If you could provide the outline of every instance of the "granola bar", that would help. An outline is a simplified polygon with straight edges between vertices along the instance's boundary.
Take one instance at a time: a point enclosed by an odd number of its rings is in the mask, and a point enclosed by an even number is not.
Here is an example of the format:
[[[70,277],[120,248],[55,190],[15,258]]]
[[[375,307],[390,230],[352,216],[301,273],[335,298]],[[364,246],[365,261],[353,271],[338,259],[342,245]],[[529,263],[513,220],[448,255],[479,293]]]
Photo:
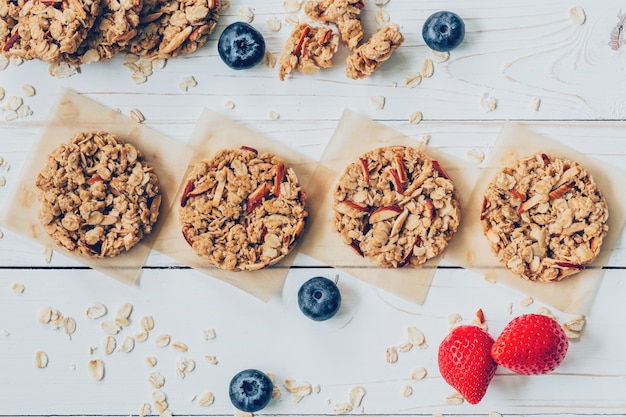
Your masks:
[[[279,61],[279,77],[282,82],[285,78],[285,76],[290,74],[294,71],[298,71],[306,74],[311,74],[317,72],[321,68],[328,68],[333,66],[332,58],[338,47],[339,42],[338,37],[331,29],[323,27],[314,27],[305,23],[297,26],[287,40]]]
[[[8,52],[19,35],[16,27],[19,16],[19,12],[24,5],[25,0],[11,1],[13,0],[0,0],[0,45],[4,54]]]
[[[418,149],[401,146],[389,146],[370,151],[348,166],[339,181],[334,192],[334,226],[344,242],[355,250],[358,255],[367,257],[378,266],[389,268],[420,265],[442,252],[457,229],[460,221],[460,208],[454,185],[438,162],[431,159]]]
[[[182,54],[191,53],[204,45],[208,37],[214,30],[217,25],[221,4],[221,0],[144,0],[143,8],[140,15],[140,24],[137,31],[137,35],[130,41],[128,48],[132,53],[150,58],[170,58]]]
[[[304,229],[308,214],[305,202],[306,197],[293,170],[281,159],[269,153],[260,154],[252,148],[243,147],[239,149],[226,149],[219,151],[211,160],[198,162],[189,176],[180,202],[179,215],[183,236],[196,253],[211,264],[223,269],[236,271],[261,269],[277,262],[290,252]]]
[[[392,53],[403,43],[404,38],[397,25],[391,25],[381,29],[377,32],[366,42],[358,47],[347,59],[346,75],[352,79],[360,79],[365,78],[373,74],[376,69],[391,57]]]
[[[497,174],[489,184],[485,194],[481,211],[481,222],[492,251],[504,266],[526,280],[548,282],[559,281],[581,270],[595,259],[607,232],[608,208],[605,200],[592,177],[576,162],[540,153],[517,161]]]
[[[51,235],[57,244],[78,255],[89,257],[112,257],[130,249],[151,231],[158,217],[161,198],[158,178],[140,150],[112,134],[104,132],[86,132],[79,134],[52,152],[45,167],[38,174],[36,185],[40,191],[38,198],[40,202],[39,219],[47,233]]]
[[[341,35],[342,42],[348,49],[352,50],[356,49],[363,37],[363,28],[359,16],[364,6],[363,0],[321,0],[317,1],[307,1],[303,7],[307,16],[314,20],[326,23],[335,23]]]

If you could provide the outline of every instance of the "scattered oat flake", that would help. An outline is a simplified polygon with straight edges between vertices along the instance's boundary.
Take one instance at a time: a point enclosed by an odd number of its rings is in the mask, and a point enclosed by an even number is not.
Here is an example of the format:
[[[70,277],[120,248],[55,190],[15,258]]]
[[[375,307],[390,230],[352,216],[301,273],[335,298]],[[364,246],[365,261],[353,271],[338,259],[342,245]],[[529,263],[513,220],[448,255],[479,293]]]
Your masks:
[[[22,91],[26,97],[32,97],[36,95],[36,91],[34,87],[31,85],[26,84],[22,84],[21,87]]]
[[[164,386],[165,382],[165,378],[158,372],[155,371],[150,373],[148,379],[150,383],[155,389],[159,389]]]
[[[315,394],[319,394],[321,391],[321,386],[318,384],[317,384],[313,386],[313,391]]]
[[[446,62],[449,58],[450,56],[450,52],[441,52],[432,50],[433,54],[434,60],[436,63],[441,63]]]
[[[586,21],[586,14],[583,8],[579,6],[575,6],[569,9],[569,16],[572,21],[573,22],[578,25],[583,25]]]
[[[90,374],[94,380],[98,381],[103,379],[105,373],[104,362],[100,360],[90,360],[88,365],[88,369]]]
[[[25,287],[22,283],[16,282],[14,284],[13,282],[11,289],[15,292],[20,294],[24,293],[25,289]]]
[[[424,379],[427,375],[427,371],[426,368],[422,367],[418,367],[414,369],[413,369],[411,373],[411,379],[414,380],[420,380]]]
[[[166,401],[167,401],[167,397],[165,393],[163,391],[156,389],[158,390],[153,391],[152,394],[153,401],[162,403]]]
[[[136,333],[134,337],[136,342],[144,342],[148,339],[149,335],[150,334],[146,331],[142,331],[137,333]]]
[[[353,408],[351,404],[347,403],[343,402],[345,403],[339,403],[335,404],[334,409],[334,413],[339,414],[344,414],[349,413],[351,412]]]
[[[140,406],[139,417],[145,417],[151,414],[152,412],[151,405],[148,403],[143,403],[141,407]]]
[[[39,312],[38,317],[38,321],[43,324],[49,324],[52,318],[52,313],[53,309],[48,306],[44,306]]]
[[[274,16],[271,16],[266,19],[266,24],[269,30],[274,31],[272,32],[277,32],[281,29],[282,25],[282,24],[281,20]]]
[[[423,119],[423,113],[418,111],[419,112],[414,112],[410,114],[409,119],[409,123],[414,124],[419,124]]]
[[[535,112],[539,111],[541,104],[541,98],[537,97],[532,98],[530,104],[531,109],[535,111]]]
[[[178,84],[178,88],[182,91],[186,92],[191,88],[195,87],[198,85],[197,81],[194,76],[188,76],[181,79]]]
[[[214,355],[204,355],[205,359],[212,365],[217,365],[218,363],[217,357]]]
[[[389,363],[396,363],[398,359],[398,355],[397,350],[395,347],[391,347],[386,349],[386,362]]]
[[[133,305],[129,303],[123,303],[117,310],[117,317],[123,318],[125,319],[129,319],[131,314],[133,310]]]
[[[35,366],[40,369],[46,368],[48,364],[49,360],[47,354],[43,351],[37,351],[35,354]]]
[[[23,103],[23,99],[21,97],[15,96],[9,96],[7,99],[5,106],[7,109],[16,111],[21,107]]]
[[[379,28],[386,26],[390,21],[390,17],[388,13],[383,9],[382,8],[378,8],[375,13],[375,20]]]
[[[214,329],[212,328],[208,328],[203,330],[203,336],[205,340],[212,340],[216,338],[216,333]]]
[[[445,397],[445,400],[446,404],[451,405],[458,405],[463,403],[464,402],[464,398],[463,397],[460,393],[456,392],[454,393],[449,395]]]
[[[453,313],[449,315],[447,319],[449,325],[453,325],[457,324],[462,321],[462,316],[458,313]]]
[[[491,411],[488,416],[489,417],[502,417],[502,414],[498,412],[492,411]]]
[[[131,324],[130,323],[129,319],[123,317],[119,317],[119,316],[114,319],[115,324],[121,327],[127,327]]]
[[[424,78],[431,78],[434,74],[434,63],[432,59],[428,58],[427,58],[423,61],[422,65],[421,74]]]
[[[10,64],[14,66],[19,66],[23,64],[24,60],[24,59],[18,56],[12,56],[10,57],[9,58]]]
[[[224,103],[224,108],[228,110],[231,110],[235,108],[235,103],[233,101],[229,100],[225,102]]]
[[[108,355],[112,354],[115,350],[117,346],[117,342],[114,336],[109,335],[104,338],[103,341],[104,352]]]
[[[4,176],[0,176],[0,187],[2,187],[6,185],[6,178]]]
[[[51,64],[48,69],[50,75],[57,78],[65,78],[70,77],[78,73],[78,68],[74,66],[70,65],[66,63],[60,63],[56,64]]]
[[[290,13],[294,13],[299,12],[302,6],[303,0],[284,0],[283,2],[283,6],[286,12]]]
[[[513,304],[512,302],[508,302],[505,307],[505,311],[510,315],[512,314],[513,310]]]
[[[406,87],[411,88],[413,88],[421,84],[423,78],[421,73],[417,72],[416,72],[407,76],[404,83]]]
[[[274,68],[276,65],[277,61],[276,57],[271,51],[267,50],[266,49],[263,60],[265,68]]]
[[[444,417],[444,415],[440,413],[432,413],[431,417]]]
[[[473,149],[469,149],[466,153],[466,158],[470,161],[477,163],[480,163],[484,161],[484,153],[478,149],[472,148]]]
[[[207,392],[203,394],[198,398],[198,404],[203,407],[211,406],[214,402],[215,398],[212,392]]]
[[[101,327],[107,334],[112,335],[116,335],[120,332],[122,327],[120,326],[114,321],[107,320],[100,323]]]
[[[165,347],[169,345],[171,340],[171,339],[170,335],[166,334],[160,334],[155,340],[155,345],[159,347]]]
[[[93,302],[92,305],[87,308],[86,313],[87,318],[92,319],[92,320],[100,318],[106,315],[107,313],[107,309],[105,305],[101,303],[97,302]]]
[[[252,23],[252,20],[253,22],[255,16],[254,12],[251,8],[247,7],[242,7],[237,11],[237,15],[240,20],[245,22],[248,23]]]
[[[410,351],[413,347],[414,346],[410,341],[407,341],[403,342],[397,346],[397,350],[400,352],[406,352]]]
[[[379,7],[383,7],[387,5],[388,4],[390,0],[374,0],[374,4]]]
[[[300,23],[299,19],[297,16],[293,15],[288,15],[290,16],[285,17],[284,22],[290,26],[292,26],[294,27],[299,25]]]
[[[160,70],[165,68],[167,61],[167,59],[163,58],[157,58],[152,60],[152,68],[156,70]]]
[[[487,112],[489,112],[494,111],[497,107],[497,100],[494,98],[485,93],[481,98],[480,100],[480,104],[483,109]]]
[[[145,121],[145,117],[142,112],[138,109],[135,108],[135,109],[130,110],[130,118],[136,122],[138,123],[142,123]]]
[[[420,330],[413,326],[409,326],[406,330],[406,334],[409,341],[409,342],[415,346],[420,347],[424,346],[425,342],[425,338],[423,334]]]
[[[44,261],[46,264],[50,264],[52,260],[53,253],[54,253],[52,248],[50,247],[45,247],[44,250]]]
[[[533,304],[534,300],[532,297],[528,296],[519,301],[520,306],[522,307],[526,307],[532,304]]]
[[[16,111],[12,110],[10,110],[5,112],[5,121],[7,121],[7,122],[16,120],[20,117],[19,116]],[[6,180],[5,181],[6,183]]]
[[[122,344],[120,347],[120,352],[126,353],[130,352],[134,349],[135,345],[135,339],[131,336],[126,336],[122,342]]]
[[[360,406],[364,397],[366,393],[363,387],[359,386],[355,386],[350,390],[349,397],[349,402],[352,407],[355,408]]]
[[[0,55],[0,71],[4,70],[8,67],[9,63],[9,61],[7,57],[3,55]]]
[[[424,134],[420,136],[420,141],[424,144],[428,144],[431,138],[431,136],[427,134]]]
[[[77,325],[75,319],[71,317],[65,317],[63,321],[63,325],[65,332],[67,335],[71,335],[76,331]]]
[[[370,103],[371,107],[375,110],[381,110],[385,107],[386,100],[384,96],[373,96],[371,97],[370,98]]]
[[[153,356],[146,356],[145,359],[146,364],[151,367],[153,367],[157,365],[157,358]]]
[[[402,387],[401,392],[402,397],[408,397],[412,395],[413,393],[413,389],[410,385],[406,385]]]
[[[188,346],[182,342],[176,341],[171,344],[172,348],[181,352],[187,352],[188,348]]]
[[[563,323],[562,327],[566,335],[570,339],[579,339],[586,322],[586,318],[583,314],[579,314],[569,319]]]
[[[270,120],[278,120],[280,117],[281,116],[277,113],[273,111],[270,111],[268,116]]]
[[[234,416],[237,417],[253,417],[253,414],[249,412],[239,411],[241,410],[237,410],[234,412]]]
[[[154,320],[152,316],[143,316],[140,320],[141,326],[144,331],[150,331],[154,329]]]

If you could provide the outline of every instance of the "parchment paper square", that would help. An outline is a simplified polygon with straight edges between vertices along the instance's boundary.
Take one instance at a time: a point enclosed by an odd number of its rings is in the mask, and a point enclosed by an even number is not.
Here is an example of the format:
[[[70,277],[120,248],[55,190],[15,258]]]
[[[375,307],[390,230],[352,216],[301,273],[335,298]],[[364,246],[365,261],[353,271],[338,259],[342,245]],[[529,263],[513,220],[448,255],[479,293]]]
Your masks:
[[[176,203],[166,219],[155,243],[154,249],[169,256],[184,265],[189,265],[194,269],[235,286],[266,302],[280,290],[298,250],[298,243],[289,254],[275,265],[255,271],[230,271],[211,266],[196,254],[184,239],[178,217],[178,208],[187,177],[191,173],[193,165],[200,161],[212,158],[216,152],[222,149],[235,149],[245,146],[254,148],[261,153],[270,152],[284,160],[295,172],[310,201],[311,196],[307,185],[315,165],[313,161],[280,143],[272,140],[215,112],[205,109],[199,120],[189,143],[194,152],[190,161],[179,167],[184,174],[175,194]],[[301,241],[305,236],[299,236]]]
[[[38,138],[30,152],[12,194],[9,198],[0,216],[0,224],[19,235],[44,246],[51,248],[67,257],[128,284],[136,282],[147,259],[162,222],[172,204],[174,194],[182,177],[183,171],[178,167],[185,166],[191,155],[190,148],[126,117],[119,113],[73,91],[64,89],[60,94],[46,121]],[[147,236],[130,250],[114,257],[100,259],[78,256],[55,244],[53,240],[45,231],[38,219],[39,202],[37,198],[39,191],[35,185],[37,176],[46,163],[49,154],[62,144],[67,142],[77,134],[85,131],[105,131],[116,135],[124,141],[132,144],[143,152],[147,160],[153,167],[160,183],[162,198],[160,214],[151,234]]]
[[[596,292],[604,272],[602,268],[607,263],[613,247],[623,228],[625,219],[626,195],[616,179],[626,178],[624,171],[578,152],[561,143],[539,134],[522,125],[507,122],[500,131],[485,167],[482,171],[467,205],[462,206],[465,223],[446,254],[446,258],[459,265],[483,275],[487,280],[500,282],[562,311],[572,313],[580,312],[589,308]],[[549,283],[527,281],[515,275],[501,265],[496,256],[492,253],[487,239],[484,235],[480,221],[480,211],[484,194],[490,181],[503,168],[511,164],[517,159],[535,154],[541,152],[551,156],[566,158],[577,162],[591,174],[606,199],[609,209],[609,230],[603,242],[601,250],[595,261],[584,270],[559,282]]]
[[[418,304],[423,304],[438,264],[441,259],[441,255],[430,260],[420,267],[388,268],[381,268],[372,263],[368,258],[360,257],[342,241],[333,224],[333,192],[340,176],[349,164],[357,160],[359,156],[371,150],[381,147],[399,145],[421,149],[430,157],[439,161],[443,168],[453,181],[462,207],[464,203],[464,196],[469,195],[474,177],[464,175],[465,164],[451,156],[432,148],[426,148],[424,143],[411,138],[389,127],[371,120],[350,110],[345,110],[336,129],[323,154],[309,185],[310,193],[310,209],[313,218],[301,247],[302,253],[343,271],[376,287]],[[461,229],[464,222],[461,216]],[[457,238],[453,235],[452,242]]]

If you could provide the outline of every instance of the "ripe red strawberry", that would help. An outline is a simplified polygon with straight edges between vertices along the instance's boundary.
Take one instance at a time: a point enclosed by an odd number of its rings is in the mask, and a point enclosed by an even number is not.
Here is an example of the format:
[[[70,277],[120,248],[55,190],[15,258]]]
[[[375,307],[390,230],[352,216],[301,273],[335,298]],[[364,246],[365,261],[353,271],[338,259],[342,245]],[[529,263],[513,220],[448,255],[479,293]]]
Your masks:
[[[438,354],[438,361],[440,372],[445,381],[458,391],[470,404],[477,404],[484,396],[488,386],[495,373],[497,365],[491,356],[491,350],[494,340],[488,333],[478,326],[470,325],[463,325],[454,328],[440,344]]]
[[[493,345],[491,353],[496,363],[516,373],[526,375],[543,374],[551,372],[559,366],[565,357],[568,349],[568,340],[561,326],[553,319],[544,315],[532,314],[515,317],[504,329]]]

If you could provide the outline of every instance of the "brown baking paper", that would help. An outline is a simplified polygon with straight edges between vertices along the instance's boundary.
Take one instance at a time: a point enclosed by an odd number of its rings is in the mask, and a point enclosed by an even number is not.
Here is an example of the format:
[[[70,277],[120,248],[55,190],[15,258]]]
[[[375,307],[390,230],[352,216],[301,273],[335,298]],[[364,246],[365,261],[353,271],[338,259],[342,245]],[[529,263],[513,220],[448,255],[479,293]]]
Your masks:
[[[473,179],[462,175],[462,163],[450,156],[431,148],[425,149],[425,144],[415,140],[391,128],[371,120],[350,110],[346,110],[324,152],[309,186],[310,211],[313,219],[301,247],[302,253],[343,271],[374,286],[415,303],[423,304],[437,267],[441,259],[441,255],[428,261],[420,267],[390,268],[381,268],[372,263],[368,258],[360,257],[342,241],[333,224],[333,192],[340,176],[348,165],[368,151],[381,147],[398,145],[421,149],[430,157],[438,161],[454,182],[462,207],[464,195],[469,195]],[[463,217],[459,228],[463,227]]]
[[[124,283],[131,284],[136,282],[148,257],[163,218],[172,204],[172,198],[183,174],[177,167],[185,166],[191,154],[189,148],[125,117],[118,112],[110,109],[70,90],[63,89],[27,159],[16,186],[0,216],[0,222],[8,229],[47,248],[51,248],[67,257]],[[145,154],[147,160],[153,167],[160,183],[162,197],[160,217],[152,232],[130,250],[114,257],[100,259],[77,256],[64,248],[57,246],[41,225],[38,219],[39,203],[37,198],[39,191],[35,185],[37,175],[46,164],[49,154],[62,144],[67,142],[77,134],[86,131],[105,131],[116,135],[126,142],[133,144]]]
[[[189,163],[181,166],[187,168],[182,181],[178,184],[174,207],[164,222],[153,249],[169,256],[182,264],[190,266],[197,270],[235,286],[264,301],[268,301],[281,287],[297,252],[297,246],[284,258],[275,265],[256,271],[228,271],[210,265],[197,255],[184,239],[178,219],[178,207],[186,181],[184,180],[191,173],[193,165],[202,160],[210,159],[220,149],[234,149],[246,146],[254,148],[261,153],[269,152],[283,159],[295,172],[304,190],[310,198],[307,183],[316,164],[308,158],[286,147],[282,144],[271,140],[210,110],[205,109],[195,129],[189,145],[195,151]],[[303,236],[298,240],[302,241]]]
[[[446,253],[446,258],[459,265],[483,275],[487,280],[500,282],[564,312],[575,313],[590,307],[590,302],[595,294],[603,275],[603,267],[609,259],[612,248],[623,228],[625,217],[626,195],[615,180],[626,177],[623,171],[587,156],[549,138],[536,133],[524,126],[512,123],[506,123],[499,134],[485,167],[482,171],[467,205],[462,207],[462,213],[465,223]],[[515,275],[501,265],[498,259],[491,251],[480,222],[480,211],[484,194],[488,184],[501,169],[511,164],[517,159],[535,154],[540,152],[545,153],[550,156],[561,157],[576,161],[591,174],[606,199],[609,210],[609,230],[603,242],[601,250],[595,261],[584,270],[559,282],[549,283],[527,281]]]

